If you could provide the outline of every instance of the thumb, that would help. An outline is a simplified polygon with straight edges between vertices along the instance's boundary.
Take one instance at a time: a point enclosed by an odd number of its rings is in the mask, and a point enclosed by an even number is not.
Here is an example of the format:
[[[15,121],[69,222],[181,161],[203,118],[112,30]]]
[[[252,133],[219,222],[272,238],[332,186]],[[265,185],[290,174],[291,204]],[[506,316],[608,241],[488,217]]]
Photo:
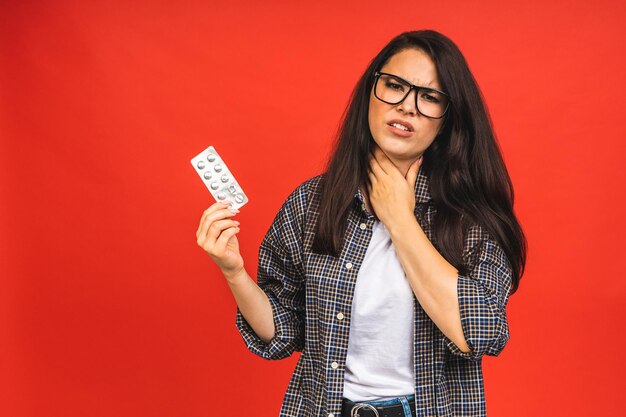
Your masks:
[[[420,156],[410,167],[407,173],[406,177],[407,183],[413,186],[414,186],[416,181],[419,169],[423,160],[423,156]]]

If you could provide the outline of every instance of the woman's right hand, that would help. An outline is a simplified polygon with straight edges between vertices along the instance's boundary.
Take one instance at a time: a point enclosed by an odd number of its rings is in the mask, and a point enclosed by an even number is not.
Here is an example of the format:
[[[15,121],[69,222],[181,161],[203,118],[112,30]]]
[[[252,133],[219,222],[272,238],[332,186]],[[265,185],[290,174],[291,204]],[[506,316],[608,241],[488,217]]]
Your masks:
[[[240,211],[238,210],[231,211],[228,207],[230,203],[218,202],[209,207],[202,215],[198,229],[196,233],[198,245],[205,250],[226,276],[233,276],[241,270],[242,270],[244,265],[242,256],[240,255],[238,241],[236,235],[240,230],[238,222],[230,218]]]

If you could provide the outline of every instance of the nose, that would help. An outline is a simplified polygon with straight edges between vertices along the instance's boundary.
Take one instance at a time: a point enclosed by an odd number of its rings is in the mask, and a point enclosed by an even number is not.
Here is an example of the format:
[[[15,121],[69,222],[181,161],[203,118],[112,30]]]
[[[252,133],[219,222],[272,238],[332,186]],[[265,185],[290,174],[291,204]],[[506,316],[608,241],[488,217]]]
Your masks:
[[[416,103],[417,95],[417,89],[412,88],[408,95],[404,99],[403,101],[398,104],[398,108],[407,114],[416,115],[417,113]]]

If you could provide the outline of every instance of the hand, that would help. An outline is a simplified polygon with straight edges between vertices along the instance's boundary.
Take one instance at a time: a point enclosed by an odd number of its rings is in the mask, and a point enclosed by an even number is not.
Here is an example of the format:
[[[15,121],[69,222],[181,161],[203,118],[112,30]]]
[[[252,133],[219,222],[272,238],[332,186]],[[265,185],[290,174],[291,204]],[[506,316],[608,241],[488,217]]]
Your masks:
[[[415,184],[418,172],[424,156],[420,156],[410,167],[405,177],[378,146],[375,147],[369,161],[370,163],[368,174],[370,182],[368,186],[368,192],[372,208],[381,222],[387,226],[395,219],[399,218],[405,213],[413,216],[415,205]]]
[[[219,202],[214,204],[204,211],[196,235],[198,245],[205,250],[226,276],[233,276],[243,269],[244,264],[243,259],[239,252],[239,247],[236,235],[240,231],[239,222],[229,219],[239,211],[231,211],[228,207],[229,203]]]

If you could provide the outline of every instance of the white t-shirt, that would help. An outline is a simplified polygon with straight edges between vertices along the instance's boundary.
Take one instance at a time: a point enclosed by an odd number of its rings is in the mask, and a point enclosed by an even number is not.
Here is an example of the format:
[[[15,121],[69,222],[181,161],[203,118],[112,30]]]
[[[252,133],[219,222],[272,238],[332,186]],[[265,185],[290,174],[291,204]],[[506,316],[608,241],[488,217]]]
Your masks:
[[[396,253],[387,230],[381,222],[375,221],[373,228],[373,234],[360,269],[358,273],[352,306],[348,348],[345,371],[345,379],[343,396],[353,401],[366,401],[381,400],[414,394],[414,370],[413,366],[414,338],[414,295]]]

